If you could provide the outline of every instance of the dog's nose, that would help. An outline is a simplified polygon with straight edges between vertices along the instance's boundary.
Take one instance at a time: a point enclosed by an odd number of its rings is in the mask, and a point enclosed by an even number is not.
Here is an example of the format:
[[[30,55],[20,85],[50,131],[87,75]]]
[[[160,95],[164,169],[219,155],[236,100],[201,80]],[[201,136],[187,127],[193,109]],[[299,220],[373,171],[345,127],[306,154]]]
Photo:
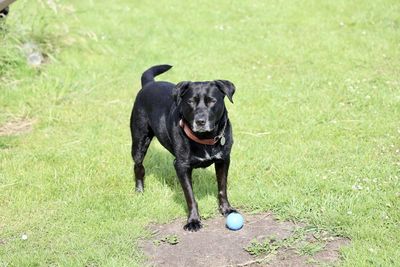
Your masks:
[[[196,125],[200,126],[204,126],[206,122],[204,119],[199,119],[195,121]]]

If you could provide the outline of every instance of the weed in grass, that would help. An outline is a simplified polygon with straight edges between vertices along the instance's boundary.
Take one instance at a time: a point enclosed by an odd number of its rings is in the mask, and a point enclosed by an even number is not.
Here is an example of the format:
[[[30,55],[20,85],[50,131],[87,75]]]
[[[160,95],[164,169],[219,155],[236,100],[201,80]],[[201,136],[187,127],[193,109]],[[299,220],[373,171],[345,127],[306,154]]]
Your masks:
[[[293,249],[301,255],[305,255],[312,256],[316,253],[320,251],[324,248],[323,240],[327,241],[327,233],[318,229],[313,227],[307,228],[297,228],[291,235],[286,238],[279,240],[274,237],[268,238],[263,241],[252,240],[249,245],[244,248],[248,253],[252,255],[257,257],[262,256],[266,256],[269,254],[276,254],[278,250],[283,249]],[[308,241],[309,237],[314,237],[319,241],[312,242]]]
[[[280,242],[277,242],[277,240],[273,238],[269,238],[271,239],[267,239],[262,242],[259,241],[255,239],[251,241],[249,245],[247,247],[243,248],[251,255],[258,257],[258,256],[267,255],[271,253],[275,253],[281,246]]]
[[[172,234],[164,237],[159,240],[154,240],[153,243],[157,246],[162,244],[163,243],[171,245],[175,245],[179,243],[179,238],[176,234]]]
[[[324,244],[317,242],[301,242],[298,247],[297,250],[300,255],[305,255],[312,256],[316,254],[316,253],[321,251],[325,248]]]

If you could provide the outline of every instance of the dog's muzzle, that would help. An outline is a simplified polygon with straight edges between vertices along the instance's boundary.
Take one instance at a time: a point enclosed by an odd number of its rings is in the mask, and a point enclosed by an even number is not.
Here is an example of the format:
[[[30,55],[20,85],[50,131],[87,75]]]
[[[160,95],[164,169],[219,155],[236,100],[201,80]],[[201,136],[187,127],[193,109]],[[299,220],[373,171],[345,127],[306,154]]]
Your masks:
[[[195,119],[192,125],[193,132],[203,133],[204,132],[211,132],[214,128],[215,127],[211,127],[210,121],[202,119],[197,119],[196,121]]]

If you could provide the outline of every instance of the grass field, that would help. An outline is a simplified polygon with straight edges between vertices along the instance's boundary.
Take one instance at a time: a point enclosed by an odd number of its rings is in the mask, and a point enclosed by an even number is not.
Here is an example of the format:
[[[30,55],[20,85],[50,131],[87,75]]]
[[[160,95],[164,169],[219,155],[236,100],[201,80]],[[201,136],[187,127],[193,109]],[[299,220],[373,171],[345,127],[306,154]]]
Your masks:
[[[34,122],[33,131],[24,134],[0,136],[0,266],[140,266],[144,259],[136,244],[138,238],[150,236],[145,227],[151,222],[164,223],[176,218],[186,220],[186,204],[172,165],[172,158],[158,143],[153,143],[145,161],[147,170],[146,191],[142,196],[134,192],[130,152],[129,118],[133,100],[140,86],[140,75],[148,67],[162,63],[172,64],[175,68],[158,78],[169,81],[225,79],[233,81],[237,88],[233,105],[227,102],[235,137],[229,181],[230,202],[242,211],[253,212],[272,211],[280,218],[304,222],[351,239],[351,245],[341,251],[343,266],[397,266],[400,261],[400,74],[400,4],[398,0],[362,1],[165,1],[76,1],[19,0],[12,6],[8,19],[0,24],[0,125],[22,119]],[[215,179],[212,169],[194,171],[194,188],[202,218],[218,216]],[[36,42],[47,56],[46,63],[39,68],[29,67],[20,48],[29,41]],[[27,240],[20,239],[25,233]]]

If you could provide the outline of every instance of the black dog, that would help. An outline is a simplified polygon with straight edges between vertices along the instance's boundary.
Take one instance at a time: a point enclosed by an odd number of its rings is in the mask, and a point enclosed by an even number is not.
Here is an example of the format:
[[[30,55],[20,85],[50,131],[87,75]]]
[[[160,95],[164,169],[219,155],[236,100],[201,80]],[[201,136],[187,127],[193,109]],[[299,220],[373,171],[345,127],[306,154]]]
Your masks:
[[[205,168],[214,163],[218,184],[219,211],[225,216],[235,211],[229,204],[226,190],[231,148],[233,144],[232,131],[224,101],[224,95],[232,102],[232,97],[235,91],[235,87],[231,82],[224,80],[219,80],[203,82],[194,82],[184,81],[175,85],[168,82],[155,82],[154,77],[169,70],[172,66],[168,65],[159,65],[146,70],[141,77],[142,88],[137,95],[132,111],[130,124],[132,139],[132,155],[134,163],[134,172],[136,180],[136,191],[143,192],[145,170],[142,163],[151,140],[155,136],[166,149],[175,156],[174,165],[185,196],[189,212],[187,224],[183,226],[185,230],[196,231],[202,227],[197,205],[192,188],[192,168]]]

